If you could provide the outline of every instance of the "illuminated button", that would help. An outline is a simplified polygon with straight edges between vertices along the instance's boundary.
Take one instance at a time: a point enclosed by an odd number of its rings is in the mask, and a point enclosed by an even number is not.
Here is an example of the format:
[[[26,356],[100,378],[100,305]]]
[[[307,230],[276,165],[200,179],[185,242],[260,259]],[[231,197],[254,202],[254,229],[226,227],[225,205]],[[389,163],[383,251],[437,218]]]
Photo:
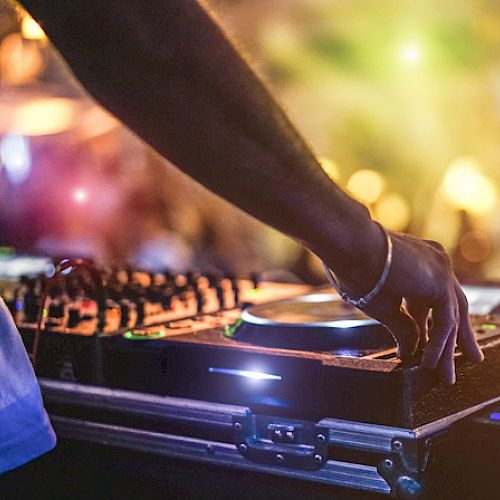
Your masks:
[[[489,419],[495,421],[500,421],[500,412],[494,412],[490,414]]]
[[[166,336],[166,332],[162,330],[154,331],[150,331],[137,329],[127,331],[123,335],[125,339],[132,340],[143,340],[158,339],[162,338]]]
[[[483,329],[486,330],[494,330],[498,328],[498,325],[493,323],[483,323],[479,326]]]

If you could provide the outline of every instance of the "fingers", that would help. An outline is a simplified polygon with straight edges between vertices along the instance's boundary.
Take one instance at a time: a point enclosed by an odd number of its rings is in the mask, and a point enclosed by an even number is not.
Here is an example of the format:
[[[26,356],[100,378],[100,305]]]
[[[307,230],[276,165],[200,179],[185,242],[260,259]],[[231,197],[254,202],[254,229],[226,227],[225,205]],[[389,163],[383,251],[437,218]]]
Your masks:
[[[433,308],[432,325],[429,334],[429,340],[425,348],[422,360],[423,366],[431,370],[435,369],[441,357],[445,354],[445,350],[449,337],[456,334],[458,319],[458,305],[455,292],[446,297],[445,301]],[[450,347],[446,352],[448,359],[447,361],[453,363],[453,354]]]
[[[435,370],[439,380],[452,385],[455,380],[454,356],[457,343],[464,356],[474,362],[482,362],[483,356],[477,343],[469,320],[467,300],[454,275],[450,259],[442,245],[431,241],[424,241],[404,235],[391,233],[394,248],[391,272],[379,294],[363,310],[386,326],[398,342],[398,356],[404,358],[415,354],[420,337],[420,345],[425,346],[422,358],[422,365],[429,370]],[[428,325],[429,312],[432,308],[432,326]],[[406,309],[400,307],[402,299],[406,300]]]
[[[452,290],[444,302],[433,308],[433,320],[427,344],[425,348],[422,363],[428,369],[435,370],[439,380],[447,384],[454,384],[456,380],[454,357],[457,342],[463,354],[472,362],[480,362],[485,358],[476,340],[471,324],[468,312],[468,304],[464,293],[457,280],[454,277]],[[419,327],[422,346],[424,343],[428,328],[427,323],[429,308],[421,301],[410,298],[407,302],[408,312],[415,320]]]
[[[457,339],[457,333],[458,327],[456,326],[448,337],[444,350],[436,369],[438,379],[446,384],[453,385],[456,380],[454,357]]]
[[[424,348],[427,342],[428,336],[428,318],[430,309],[423,301],[411,298],[406,299],[406,307],[408,312],[415,320],[419,328],[420,333],[420,337],[419,348],[422,349]]]
[[[457,280],[455,280],[455,285],[460,317],[457,338],[458,345],[463,354],[471,361],[477,363],[483,361],[484,356],[478,344],[473,331],[468,312],[468,303],[464,293]]]
[[[402,309],[400,308],[395,310],[392,314],[389,314],[381,321],[391,333],[396,340],[398,345],[398,357],[404,359],[413,355],[417,350],[419,339],[419,328],[415,319],[414,319]]]
[[[456,380],[454,361],[454,355],[457,342],[463,354],[470,360],[474,362],[480,362],[485,358],[477,342],[469,319],[467,299],[456,278],[453,278],[453,293],[447,302],[433,309],[433,324],[429,335],[430,339],[424,352],[422,362],[425,367],[431,369],[436,369],[439,380],[448,384],[454,384]]]

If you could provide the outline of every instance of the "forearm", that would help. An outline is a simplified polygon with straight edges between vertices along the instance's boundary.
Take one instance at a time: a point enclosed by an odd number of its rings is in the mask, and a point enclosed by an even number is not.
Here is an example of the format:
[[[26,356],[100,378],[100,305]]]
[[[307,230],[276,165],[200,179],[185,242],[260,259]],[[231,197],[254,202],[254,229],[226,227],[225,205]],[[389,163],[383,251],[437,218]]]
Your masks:
[[[67,0],[24,0],[25,5],[40,23],[90,93],[146,141],[180,168],[206,186],[256,217],[304,243],[321,257],[344,279],[348,292],[357,296],[370,290],[378,279],[386,250],[381,233],[371,220],[367,210],[344,193],[327,178],[311,152],[282,112],[205,11],[193,0],[120,0],[71,2]],[[466,299],[454,276],[446,253],[435,244],[393,233],[394,255],[391,271],[383,288],[364,310],[385,325],[398,340],[400,356],[409,356],[416,351],[419,334],[425,347],[424,366],[436,370],[442,381],[454,383],[454,352],[456,342],[470,360],[478,362],[483,358],[469,323]],[[431,308],[433,313],[432,327],[428,331],[428,315]],[[401,307],[405,297],[407,308]]]
[[[199,4],[193,0],[80,2],[27,0],[25,4],[41,25],[78,77],[93,96],[158,151],[196,180],[249,213],[300,241],[329,261],[333,268],[349,267],[365,258],[363,248],[373,248],[369,239],[381,241],[379,232],[372,224],[366,209],[350,198],[325,175],[312,153],[266,90]]]

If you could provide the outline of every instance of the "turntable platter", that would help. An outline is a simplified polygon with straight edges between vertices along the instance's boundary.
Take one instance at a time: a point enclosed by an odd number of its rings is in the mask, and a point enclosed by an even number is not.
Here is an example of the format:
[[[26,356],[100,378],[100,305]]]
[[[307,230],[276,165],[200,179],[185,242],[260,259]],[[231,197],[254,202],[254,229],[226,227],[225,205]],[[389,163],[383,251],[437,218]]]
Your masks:
[[[344,302],[336,295],[328,293],[317,293],[271,303],[252,306],[243,311],[240,324],[232,333],[232,337],[240,341],[268,347],[314,351],[326,351],[339,355],[358,357],[394,347],[395,343],[389,332],[377,321],[365,315],[359,310]]]

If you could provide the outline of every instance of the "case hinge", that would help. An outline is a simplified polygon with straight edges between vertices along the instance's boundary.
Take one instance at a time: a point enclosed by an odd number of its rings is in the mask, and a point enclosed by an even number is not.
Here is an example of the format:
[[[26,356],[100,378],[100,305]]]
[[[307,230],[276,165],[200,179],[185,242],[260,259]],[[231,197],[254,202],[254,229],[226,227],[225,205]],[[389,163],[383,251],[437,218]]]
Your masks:
[[[244,416],[233,416],[234,443],[241,454],[246,458],[254,462],[304,470],[316,470],[321,468],[327,460],[328,448],[328,429],[311,422],[301,421],[296,421],[261,415],[248,414]]]
[[[422,488],[422,475],[425,471],[429,462],[431,443],[431,439],[415,439],[393,438],[391,445],[391,455],[387,457],[379,464],[378,469],[379,473],[388,483],[391,487],[393,496],[405,500],[416,499],[421,497],[423,493]]]

